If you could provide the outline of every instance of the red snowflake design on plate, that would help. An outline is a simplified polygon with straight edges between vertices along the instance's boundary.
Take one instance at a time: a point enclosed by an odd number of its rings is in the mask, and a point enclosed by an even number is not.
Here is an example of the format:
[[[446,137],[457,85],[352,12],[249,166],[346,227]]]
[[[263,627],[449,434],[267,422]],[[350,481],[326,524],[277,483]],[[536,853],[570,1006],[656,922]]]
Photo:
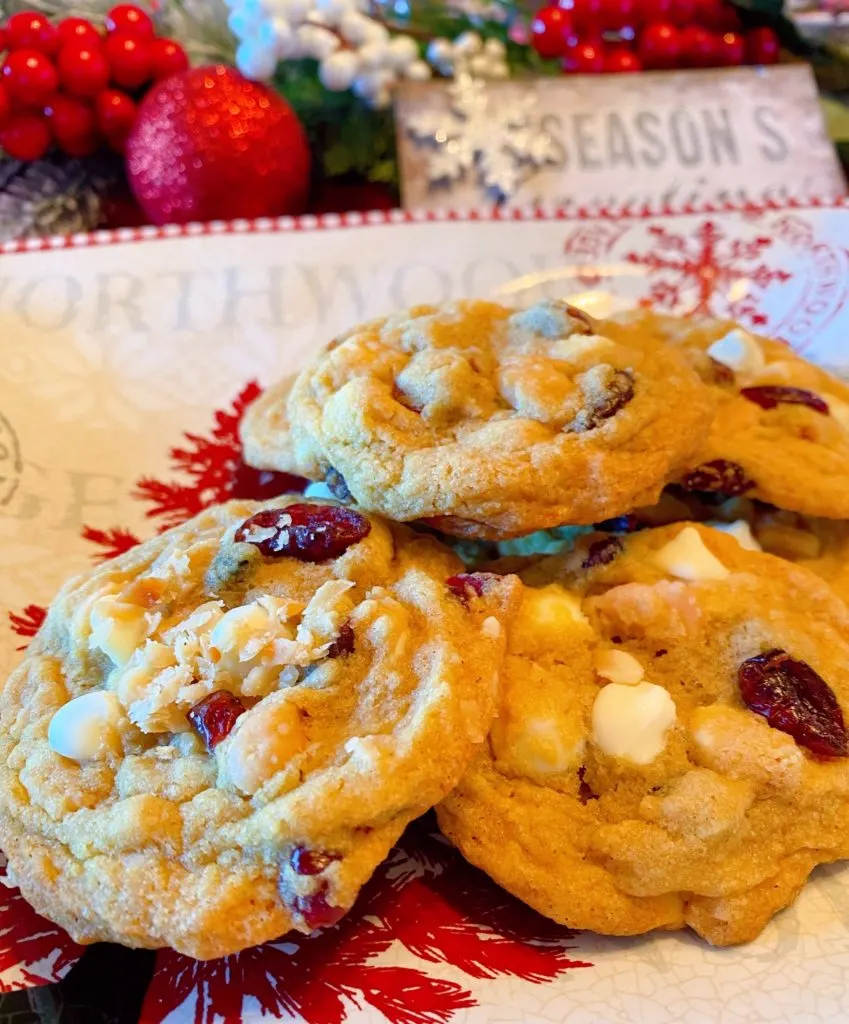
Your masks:
[[[187,447],[174,447],[170,452],[173,468],[184,475],[185,480],[162,481],[147,477],[138,481],[134,496],[151,505],[146,516],[159,519],[161,531],[180,524],[209,506],[235,498],[269,498],[288,491],[301,492],[307,481],[289,474],[270,473],[254,470],[243,462],[239,426],[246,409],[263,391],[256,381],[247,384],[235,399],[231,409],[216,411],[214,427],[209,437],[186,433]]]
[[[239,393],[229,409],[216,411],[210,436],[187,433],[188,446],[172,448],[170,453],[174,470],[186,474],[188,481],[162,481],[146,477],[137,482],[135,496],[152,504],[147,517],[162,519],[161,531],[182,523],[210,505],[235,497],[263,499],[289,491],[302,491],[306,482],[295,476],[257,471],[244,464],[238,427],[246,408],[261,394],[262,388],[256,382],[250,382]],[[121,555],[142,541],[135,533],[123,527],[98,528],[86,525],[82,530],[82,538],[96,546],[94,560],[103,561]],[[32,604],[19,613],[9,612],[11,630],[19,636],[31,638],[37,633],[46,615],[46,608]]]
[[[65,932],[36,913],[15,888],[7,887],[5,872],[5,860],[0,853],[0,994],[59,981],[81,957],[83,948],[72,941]]]
[[[95,544],[99,549],[93,556],[96,561],[105,561],[123,554],[141,542],[139,538],[131,531],[120,527],[115,527],[103,530],[84,525],[82,532],[83,539]]]
[[[25,607],[21,613],[9,612],[8,616],[12,632],[19,636],[29,638],[34,637],[42,625],[47,615],[47,609],[42,605],[30,604]],[[17,650],[24,650],[27,645],[18,646]]]
[[[581,225],[572,231],[565,240],[563,250],[567,256],[576,256],[585,258],[588,262],[579,266],[577,272],[577,279],[585,288],[597,288],[604,276],[597,264],[603,262],[619,239],[628,232],[628,226],[606,222],[598,222],[590,224]]]
[[[654,243],[647,253],[630,252],[624,257],[629,263],[644,267],[651,281],[650,293],[644,303],[688,315],[726,316],[758,327],[767,324],[767,317],[760,312],[757,293],[761,293],[773,284],[786,282],[793,276],[784,270],[770,268],[763,260],[763,255],[773,244],[773,238],[761,236],[747,241],[727,238],[726,231],[713,221],[704,221],[692,235],[677,233],[663,226],[654,225],[647,229]],[[745,286],[742,294],[737,294],[737,288],[742,282]]]
[[[574,933],[543,918],[512,897],[471,866],[439,836],[432,833],[429,819],[411,826],[403,840],[364,889],[353,911],[338,925],[309,937],[297,935],[217,961],[197,962],[168,950],[160,953],[142,1014],[145,1024],[162,1024],[175,1012],[196,1024],[241,1024],[246,1003],[258,1004],[263,1014],[275,1018],[301,1017],[309,1024],[344,1024],[352,1010],[374,1009],[393,1024],[445,1024],[460,1010],[478,1005],[472,993],[458,983],[444,979],[426,965],[447,965],[479,980],[510,976],[533,984],[551,981],[569,970],[593,966],[569,956]],[[385,955],[398,943],[416,966],[397,966]]]

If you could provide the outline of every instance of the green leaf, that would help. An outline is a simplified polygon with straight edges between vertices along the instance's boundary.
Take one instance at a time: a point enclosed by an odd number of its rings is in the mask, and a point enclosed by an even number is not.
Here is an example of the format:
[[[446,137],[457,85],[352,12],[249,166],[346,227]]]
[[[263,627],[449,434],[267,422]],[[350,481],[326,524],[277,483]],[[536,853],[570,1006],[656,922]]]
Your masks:
[[[823,97],[821,101],[829,136],[834,140],[843,140],[849,142],[849,107],[835,98]]]
[[[783,0],[734,0],[735,5],[739,7],[753,12],[767,15],[777,18],[781,17],[783,13],[784,4]]]
[[[396,184],[398,176],[398,168],[396,159],[388,159],[378,160],[370,169],[368,175],[368,180],[374,183]]]

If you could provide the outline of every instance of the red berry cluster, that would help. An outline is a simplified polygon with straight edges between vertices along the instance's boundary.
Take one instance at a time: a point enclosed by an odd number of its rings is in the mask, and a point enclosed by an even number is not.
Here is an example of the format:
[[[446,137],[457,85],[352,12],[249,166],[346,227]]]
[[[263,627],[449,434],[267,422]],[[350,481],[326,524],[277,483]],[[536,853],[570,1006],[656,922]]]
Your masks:
[[[760,27],[745,31],[733,5],[725,0],[559,0],[541,8],[531,23],[530,40],[537,53],[545,59],[558,59],[566,73],[629,72],[678,68],[736,66],[744,64],[773,64],[779,59],[779,40],[772,28]]]
[[[0,148],[13,158],[25,161],[41,159],[53,143],[70,156],[79,157],[91,154],[104,142],[120,153],[135,120],[140,93],[149,84],[188,68],[188,56],[179,44],[170,39],[157,38],[153,22],[145,10],[130,4],[121,4],[108,11],[102,32],[89,20],[71,16],[55,24],[37,11],[13,14],[0,29],[0,54],[8,50],[0,71]]]

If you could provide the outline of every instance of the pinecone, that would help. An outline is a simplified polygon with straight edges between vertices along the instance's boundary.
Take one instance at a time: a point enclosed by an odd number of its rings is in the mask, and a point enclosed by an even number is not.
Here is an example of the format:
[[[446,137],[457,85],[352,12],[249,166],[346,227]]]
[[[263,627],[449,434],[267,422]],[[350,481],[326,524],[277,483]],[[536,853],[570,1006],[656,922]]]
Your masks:
[[[27,238],[70,234],[93,230],[102,223],[102,196],[119,175],[120,161],[106,157],[79,160],[58,156],[51,160],[24,163],[8,159],[0,159],[0,242]]]

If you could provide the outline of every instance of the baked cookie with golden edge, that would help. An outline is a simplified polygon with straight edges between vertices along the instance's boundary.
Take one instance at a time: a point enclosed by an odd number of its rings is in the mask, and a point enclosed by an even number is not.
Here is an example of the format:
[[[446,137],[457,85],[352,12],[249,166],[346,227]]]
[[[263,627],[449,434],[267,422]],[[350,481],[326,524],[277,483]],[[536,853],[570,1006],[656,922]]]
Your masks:
[[[520,585],[517,580],[463,576],[459,560],[431,538],[332,504],[285,498],[261,504],[236,501],[211,510],[66,584],[21,664],[0,693],[0,846],[26,899],[80,942],[111,941],[142,947],[170,946],[196,958],[219,957],[296,929],[306,933],[339,919],[405,827],[455,785],[491,726],[504,644],[502,621]]]
[[[840,598],[849,605],[849,522],[810,517],[775,509],[757,509],[750,527],[755,540],[763,550],[806,567],[826,581]]]
[[[612,532],[625,533],[648,526],[657,526],[692,519],[732,536],[745,548],[764,551],[806,567],[828,582],[839,597],[849,604],[849,522],[802,515],[745,498],[731,498],[717,504],[702,498],[712,498],[670,488],[655,506],[636,510],[633,514],[607,524]],[[543,544],[536,535],[526,540]]]
[[[540,912],[568,926],[621,936],[688,926],[715,945],[753,940],[776,912],[794,899],[814,865],[849,856],[849,748],[843,713],[849,708],[849,612],[824,583],[807,570],[766,554],[745,550],[733,538],[701,525],[679,524],[619,537],[601,534],[580,540],[571,554],[543,559],[522,575],[530,589],[509,631],[502,706],[486,747],[455,791],[437,808],[441,827],[469,860]]]
[[[263,470],[279,471],[293,473],[293,469],[279,470],[281,466],[293,467],[296,463],[295,454],[290,441],[290,433],[287,412],[287,401],[295,380],[295,376],[289,376],[263,391],[257,399],[248,406],[241,420],[239,428],[243,459],[247,465]]]
[[[293,451],[293,458],[262,455],[258,468],[284,468],[320,481],[329,475],[337,492],[348,493],[359,507],[400,521],[423,520],[450,534],[485,539],[519,535],[563,523],[591,523],[653,501],[666,481],[691,463],[712,417],[712,397],[683,359],[595,335],[581,313],[564,303],[544,303],[518,313],[489,302],[469,301],[438,307],[422,306],[361,326],[330,344],[296,380],[284,412],[270,404],[248,422],[244,434],[251,457],[271,447],[258,441],[273,416],[290,426],[280,451]]]
[[[705,382],[711,384],[720,404],[700,459],[680,480],[687,490],[757,498],[778,507],[817,517],[849,519],[849,385],[803,359],[782,343],[752,334],[727,321],[678,318],[639,311],[596,322],[596,329],[609,334],[624,344],[645,344],[651,349],[667,345],[686,356]]]

